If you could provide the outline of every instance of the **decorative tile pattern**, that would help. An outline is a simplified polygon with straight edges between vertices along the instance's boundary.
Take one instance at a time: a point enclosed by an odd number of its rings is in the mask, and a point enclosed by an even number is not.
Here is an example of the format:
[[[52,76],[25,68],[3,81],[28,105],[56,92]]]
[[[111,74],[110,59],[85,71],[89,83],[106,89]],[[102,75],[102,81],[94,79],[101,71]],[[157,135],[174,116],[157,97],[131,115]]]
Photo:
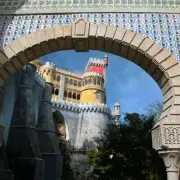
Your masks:
[[[15,39],[27,34],[46,27],[51,27],[60,24],[70,24],[78,18],[81,17],[87,18],[91,23],[97,23],[97,24],[101,23],[115,25],[120,25],[124,28],[134,30],[132,31],[138,32],[144,35],[149,37],[150,39],[154,40],[168,50],[174,55],[176,59],[180,61],[180,14],[146,13],[83,13],[81,14],[60,14],[62,15],[57,14],[49,15],[28,15],[6,16],[0,16],[0,35],[1,49],[4,44],[9,43]]]
[[[0,14],[4,13],[8,14],[9,12],[14,13],[14,12],[19,13],[23,13],[21,12],[26,11],[26,13],[30,13],[35,12],[35,13],[44,12],[46,11],[48,13],[56,11],[63,12],[100,12],[98,11],[105,12],[111,12],[113,11],[118,12],[122,11],[129,12],[129,10],[138,9],[142,12],[156,12],[158,11],[162,13],[163,9],[167,9],[174,13],[175,8],[178,11],[180,8],[180,1],[178,0],[0,0]]]

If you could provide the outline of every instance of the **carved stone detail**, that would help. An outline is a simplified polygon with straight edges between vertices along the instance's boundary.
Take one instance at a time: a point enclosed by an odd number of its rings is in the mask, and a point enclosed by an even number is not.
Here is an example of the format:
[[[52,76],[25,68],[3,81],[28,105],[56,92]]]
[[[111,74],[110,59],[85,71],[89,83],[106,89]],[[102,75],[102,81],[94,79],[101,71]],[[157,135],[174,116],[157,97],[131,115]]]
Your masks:
[[[176,150],[172,151],[174,150],[170,151],[160,151],[159,154],[163,159],[164,161],[164,163],[166,167],[167,176],[167,180],[179,180],[179,170],[180,156],[180,152]]]
[[[178,125],[172,125],[174,126],[170,125],[164,125],[163,128],[163,143],[166,144],[180,144],[180,126]]]
[[[89,28],[89,23],[87,19],[81,18],[79,19],[77,19],[72,25],[72,38],[88,38]]]
[[[160,126],[157,126],[152,132],[152,144],[154,149],[155,149],[161,146],[162,142],[162,140]]]

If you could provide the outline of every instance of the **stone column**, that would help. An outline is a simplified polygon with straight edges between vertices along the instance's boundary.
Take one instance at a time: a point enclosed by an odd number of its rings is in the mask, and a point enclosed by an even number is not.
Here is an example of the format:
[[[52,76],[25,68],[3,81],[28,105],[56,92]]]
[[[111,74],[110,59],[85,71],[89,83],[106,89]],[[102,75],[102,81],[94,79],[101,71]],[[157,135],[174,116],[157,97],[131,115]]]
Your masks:
[[[53,120],[52,109],[51,96],[52,98],[52,89],[53,87],[51,83],[46,83],[39,111],[38,121],[37,125],[40,142],[40,150],[42,157],[45,161],[45,180],[60,180],[61,178],[62,157],[60,153],[59,145],[55,128],[55,125]]]
[[[166,166],[167,178],[167,180],[179,180],[179,169],[180,155],[180,151],[174,150],[175,151],[171,150],[166,150],[168,151],[160,151],[159,153],[162,158],[163,158],[165,166]]]
[[[44,180],[44,162],[41,158],[39,144],[39,140],[36,128],[35,117],[33,97],[32,87],[34,82],[34,77],[36,68],[33,64],[29,64],[24,66],[21,70],[20,83],[18,87],[17,95],[10,128],[9,133],[7,144],[7,151],[10,167],[15,173],[14,180]]]

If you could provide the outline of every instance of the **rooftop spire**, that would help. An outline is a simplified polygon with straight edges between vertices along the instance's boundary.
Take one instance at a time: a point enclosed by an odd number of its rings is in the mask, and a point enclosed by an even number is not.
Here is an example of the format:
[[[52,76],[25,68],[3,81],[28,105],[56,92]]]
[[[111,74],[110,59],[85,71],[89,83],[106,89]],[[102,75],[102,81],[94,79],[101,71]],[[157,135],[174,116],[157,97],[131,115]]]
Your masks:
[[[107,54],[105,52],[104,58],[108,58]]]

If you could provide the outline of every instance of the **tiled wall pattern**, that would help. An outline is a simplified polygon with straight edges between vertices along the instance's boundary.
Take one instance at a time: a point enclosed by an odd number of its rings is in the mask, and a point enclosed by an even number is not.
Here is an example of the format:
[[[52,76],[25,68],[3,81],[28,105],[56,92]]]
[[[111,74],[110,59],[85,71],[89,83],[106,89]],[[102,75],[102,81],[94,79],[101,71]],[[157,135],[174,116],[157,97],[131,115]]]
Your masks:
[[[0,0],[0,13],[2,13],[1,11],[7,12],[8,11],[15,11],[19,9],[23,11],[26,10],[28,12],[35,11],[38,13],[38,10],[42,11],[45,10],[49,10],[47,11],[60,9],[63,11],[70,12],[68,11],[74,12],[74,10],[80,12],[84,12],[84,9],[89,10],[87,9],[91,9],[90,13],[91,12],[100,9],[103,11],[107,9],[111,9],[111,11],[114,9],[120,10],[144,8],[145,9],[150,9],[154,11],[158,9],[175,9],[179,10],[180,6],[180,1],[178,0]]]
[[[180,14],[174,14],[152,13],[90,13],[92,14],[85,13],[80,14],[66,14],[38,15],[34,15],[0,16],[0,35],[1,49],[4,44],[10,43],[11,41],[29,33],[46,27],[51,27],[60,24],[70,24],[79,17],[83,17],[88,19],[92,23],[97,23],[97,24],[101,23],[115,25],[119,24],[124,28],[131,29],[144,35],[149,37],[149,38],[154,40],[172,53],[176,58],[176,59],[180,61]]]

